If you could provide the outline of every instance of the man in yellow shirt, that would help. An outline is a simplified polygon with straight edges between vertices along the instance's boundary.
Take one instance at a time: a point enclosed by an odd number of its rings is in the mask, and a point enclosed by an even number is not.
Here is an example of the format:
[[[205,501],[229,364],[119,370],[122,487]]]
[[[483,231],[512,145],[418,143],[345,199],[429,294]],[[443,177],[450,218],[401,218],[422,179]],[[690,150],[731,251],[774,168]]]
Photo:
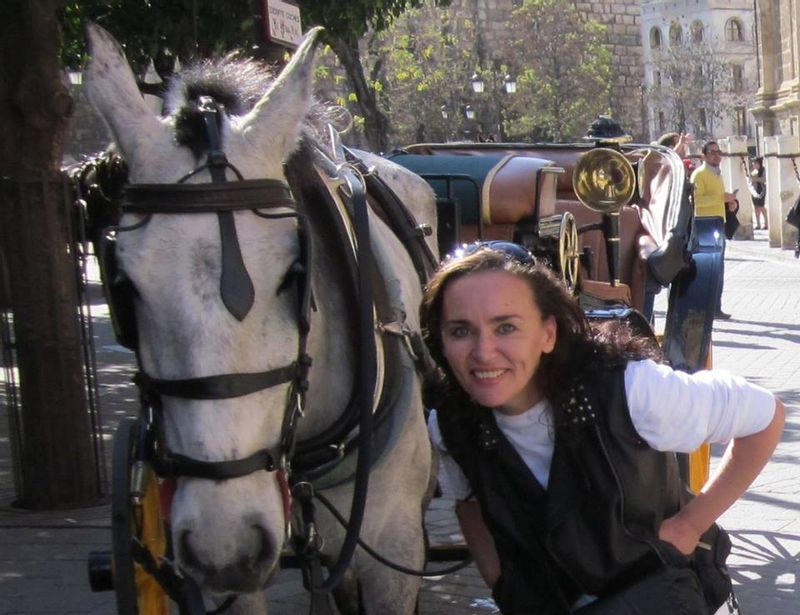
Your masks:
[[[736,195],[725,191],[719,166],[721,159],[721,152],[716,141],[707,141],[702,149],[703,164],[692,173],[690,180],[694,190],[695,216],[716,216],[722,218],[724,225],[726,207],[732,211],[736,209]],[[722,282],[719,286],[719,295],[717,299],[715,318],[722,319],[730,319],[731,315],[721,311]],[[724,281],[724,269],[725,235],[721,235],[723,264],[721,273]]]

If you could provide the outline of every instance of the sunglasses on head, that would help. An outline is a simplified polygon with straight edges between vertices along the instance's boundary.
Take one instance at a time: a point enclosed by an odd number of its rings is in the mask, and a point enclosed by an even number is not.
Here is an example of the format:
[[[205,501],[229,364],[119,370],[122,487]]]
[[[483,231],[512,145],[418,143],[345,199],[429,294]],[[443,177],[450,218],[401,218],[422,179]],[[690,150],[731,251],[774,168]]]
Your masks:
[[[535,264],[535,258],[529,250],[522,246],[512,242],[500,240],[492,240],[488,241],[478,241],[468,244],[464,244],[449,254],[445,257],[445,262],[466,257],[483,249],[502,254],[509,260],[513,260],[521,264],[526,265]]]

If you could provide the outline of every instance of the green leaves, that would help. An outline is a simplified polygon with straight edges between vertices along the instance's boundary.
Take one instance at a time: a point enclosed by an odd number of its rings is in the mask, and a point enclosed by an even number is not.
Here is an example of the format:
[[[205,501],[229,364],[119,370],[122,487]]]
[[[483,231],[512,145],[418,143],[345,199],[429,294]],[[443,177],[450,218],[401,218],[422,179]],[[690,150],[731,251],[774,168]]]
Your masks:
[[[574,3],[568,0],[524,0],[514,12],[505,56],[523,66],[516,95],[512,100],[512,108],[515,114],[509,122],[511,132],[529,132],[533,138],[557,141],[572,141],[580,138],[593,118],[598,114],[607,112],[611,87],[611,53],[605,42],[606,27],[578,11]]]
[[[206,0],[82,0],[65,4],[60,20],[63,33],[62,62],[66,67],[77,68],[86,60],[86,50],[82,25],[87,21],[97,22],[112,33],[123,46],[131,63],[146,65],[162,47],[168,48],[183,61],[196,57],[200,58],[223,54],[234,49],[251,48],[255,41],[255,21],[251,12],[249,0],[229,0],[225,2]]]

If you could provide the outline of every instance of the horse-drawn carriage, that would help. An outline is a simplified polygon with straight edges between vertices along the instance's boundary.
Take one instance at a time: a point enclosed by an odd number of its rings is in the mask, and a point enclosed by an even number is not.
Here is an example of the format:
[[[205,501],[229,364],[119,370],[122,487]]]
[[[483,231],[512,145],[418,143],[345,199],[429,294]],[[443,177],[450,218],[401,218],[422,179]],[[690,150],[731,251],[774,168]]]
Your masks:
[[[212,67],[175,88],[185,98],[165,120],[155,118],[142,101],[121,50],[106,32],[92,26],[88,89],[127,163],[129,179],[112,239],[99,248],[105,287],[119,341],[137,352],[141,410],[137,419],[121,423],[114,440],[111,575],[104,556],[92,560],[94,586],[114,586],[120,614],[168,613],[170,597],[183,614],[205,613],[204,596],[233,613],[263,613],[262,587],[282,562],[299,561],[314,604],[326,613],[331,589],[342,612],[413,612],[420,580],[407,572],[422,568],[426,555],[422,514],[436,484],[420,394],[420,373],[427,368],[417,315],[422,284],[436,264],[438,252],[477,238],[514,240],[553,264],[593,318],[630,318],[646,331],[655,291],[672,286],[664,347],[673,363],[695,370],[705,362],[713,310],[706,287],[698,294],[697,281],[705,281],[704,251],[717,256],[692,223],[681,160],[666,148],[617,144],[599,136],[595,143],[577,146],[485,145],[416,145],[388,160],[342,148],[334,131],[308,121],[315,32],[310,33],[282,74],[261,97],[243,102],[236,89],[220,90]],[[250,67],[237,73],[260,76]]]

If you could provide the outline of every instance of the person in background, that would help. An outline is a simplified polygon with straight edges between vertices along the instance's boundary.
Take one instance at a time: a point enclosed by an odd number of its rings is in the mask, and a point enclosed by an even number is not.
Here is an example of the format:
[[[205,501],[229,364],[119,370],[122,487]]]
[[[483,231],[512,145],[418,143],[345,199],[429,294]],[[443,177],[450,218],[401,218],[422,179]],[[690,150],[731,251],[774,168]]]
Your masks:
[[[755,157],[752,162],[752,168],[748,180],[748,186],[752,197],[756,222],[756,229],[768,229],[765,201],[766,191],[765,173],[762,157]]]
[[[690,180],[694,193],[695,216],[715,216],[721,218],[724,226],[727,208],[731,211],[736,211],[738,204],[735,194],[725,191],[720,169],[721,153],[717,141],[707,141],[702,148],[703,164],[692,173]],[[731,315],[722,311],[721,300],[724,281],[724,268],[725,240],[724,234],[722,234],[722,259],[721,278],[716,302],[715,319],[730,319]]]
[[[480,572],[504,615],[708,615],[721,606],[730,590],[729,577],[723,572],[721,593],[706,589],[717,577],[697,566],[698,559],[721,557],[707,531],[742,494],[771,457],[783,429],[785,406],[767,390],[722,371],[678,372],[661,363],[660,349],[651,337],[637,336],[622,321],[610,321],[593,331],[579,305],[552,271],[522,247],[502,240],[467,245],[445,259],[426,287],[420,313],[425,338],[439,369],[437,380],[428,383],[429,433],[440,454],[439,482],[445,496],[453,497],[461,529]],[[673,451],[690,452],[706,441],[731,443],[711,478],[695,498],[687,498]]]
[[[695,166],[693,162],[688,156],[688,148],[694,141],[694,136],[690,133],[684,133],[670,132],[663,135],[657,140],[657,144],[673,149],[682,159],[688,176],[695,170]]]

